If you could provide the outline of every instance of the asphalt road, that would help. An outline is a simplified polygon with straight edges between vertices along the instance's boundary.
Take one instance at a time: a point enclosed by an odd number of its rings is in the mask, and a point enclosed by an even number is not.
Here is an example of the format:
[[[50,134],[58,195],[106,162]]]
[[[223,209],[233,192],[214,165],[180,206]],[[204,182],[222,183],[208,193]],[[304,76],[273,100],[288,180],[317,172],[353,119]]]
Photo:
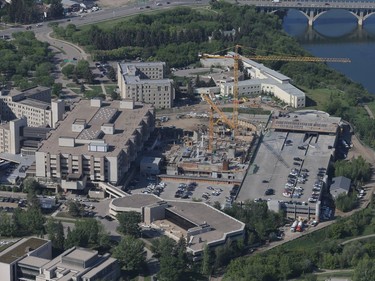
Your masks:
[[[111,8],[105,9],[98,11],[90,13],[83,14],[82,13],[83,17],[79,16],[75,16],[69,17],[70,21],[68,23],[67,18],[60,20],[55,20],[50,22],[57,22],[64,26],[71,23],[75,24],[76,26],[80,26],[109,20],[133,15],[143,13],[149,13],[150,11],[161,10],[165,10],[171,7],[184,6],[204,6],[209,4],[209,0],[204,0],[198,1],[194,0],[182,1],[170,1],[170,4],[167,4],[167,1],[162,0],[158,2],[162,4],[161,6],[156,6],[153,1],[146,2],[141,4],[139,3],[133,3],[129,5],[121,7]],[[31,30],[37,34],[47,34],[53,30],[48,26],[48,22],[44,22],[42,26],[38,27],[33,23]],[[27,25],[4,29],[0,31],[0,35],[11,34],[15,32],[24,31]],[[145,6],[150,6],[150,8],[146,9]],[[139,9],[142,7],[144,9]]]

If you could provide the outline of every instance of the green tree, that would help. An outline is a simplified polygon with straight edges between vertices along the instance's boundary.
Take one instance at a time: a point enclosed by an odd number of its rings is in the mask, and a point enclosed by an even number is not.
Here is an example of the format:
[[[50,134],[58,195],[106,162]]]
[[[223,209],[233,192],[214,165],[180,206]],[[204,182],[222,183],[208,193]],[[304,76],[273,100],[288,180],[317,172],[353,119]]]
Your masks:
[[[86,90],[84,85],[85,84],[81,83],[80,90],[81,93],[85,93]]]
[[[183,236],[177,243],[171,239],[167,237],[161,237],[158,242],[154,241],[152,249],[156,257],[158,257],[160,262],[160,270],[158,274],[158,278],[163,281],[182,280],[187,279],[186,277],[190,267],[192,266],[189,261],[189,258],[186,252],[186,241]]]
[[[62,71],[63,75],[67,78],[72,78],[75,72],[75,66],[72,64],[68,64],[64,66],[61,71]]]
[[[52,246],[58,253],[63,251],[64,249],[64,239],[65,241],[64,234],[64,230],[61,221],[58,221],[52,218],[51,218],[47,220],[46,228],[46,232],[48,235],[48,239],[51,240]]]
[[[208,245],[205,245],[203,253],[202,266],[202,274],[207,275],[205,276],[210,276],[212,271],[212,255],[211,250],[210,250]]]
[[[62,4],[61,1],[62,0],[50,0],[50,7],[48,13],[49,11],[49,16],[54,19],[57,19],[62,17],[64,13],[64,9]]]
[[[107,76],[109,76],[107,77],[113,81],[116,81],[117,77],[115,69],[111,66],[110,66],[108,70]]]
[[[33,192],[37,192],[41,187],[39,183],[33,178],[26,178],[23,182],[23,191],[26,193]]]
[[[69,201],[68,204],[68,212],[71,216],[76,217],[78,217],[82,215],[83,209],[82,205],[78,202],[74,201]]]
[[[104,231],[103,225],[95,219],[90,218],[83,220],[76,221],[74,230],[68,231],[67,236],[65,243],[65,248],[67,249],[73,246],[88,247],[100,247],[104,245],[100,244],[104,241],[107,241],[107,239],[103,239],[103,236],[109,235]]]
[[[59,97],[62,90],[62,88],[63,88],[61,83],[54,83],[52,87],[52,92],[51,94],[57,97]]]
[[[129,235],[125,235],[121,240],[119,244],[114,248],[113,252],[113,256],[119,260],[121,264],[123,269],[129,271],[139,271],[145,263],[146,257],[144,247],[144,243],[140,240],[134,237]]]
[[[93,75],[89,65],[89,62],[85,60],[79,60],[76,67],[76,73],[78,77],[79,78],[83,79],[88,83],[90,84],[93,83]]]
[[[137,212],[133,211],[129,212],[123,212],[118,214],[117,217],[119,224],[117,231],[123,234],[124,235],[130,235],[135,237],[139,237],[141,232],[140,226],[139,225],[141,222],[141,214]]]
[[[345,194],[340,194],[337,198],[335,202],[336,206],[336,208],[344,212],[348,212],[354,209],[358,206],[358,199],[356,195],[356,193],[352,192],[349,195]]]
[[[354,271],[352,278],[353,281],[375,281],[375,261],[372,259],[365,258],[359,262]]]
[[[370,180],[372,173],[371,164],[366,161],[362,156],[359,156],[359,157],[351,159],[350,161],[339,161],[335,162],[334,166],[335,170],[335,176],[343,176],[349,178],[353,181],[355,181],[366,182]]]
[[[0,236],[10,237],[11,236],[16,236],[16,229],[11,217],[9,216],[4,212],[0,212]]]

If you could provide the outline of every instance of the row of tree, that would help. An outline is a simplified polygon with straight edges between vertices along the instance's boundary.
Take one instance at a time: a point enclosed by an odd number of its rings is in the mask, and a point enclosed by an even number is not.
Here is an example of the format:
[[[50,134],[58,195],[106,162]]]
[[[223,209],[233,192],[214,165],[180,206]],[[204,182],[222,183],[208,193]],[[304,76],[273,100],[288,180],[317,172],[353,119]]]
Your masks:
[[[45,17],[43,4],[33,0],[12,0],[10,4],[6,2],[4,9],[2,8],[0,11],[0,15],[3,21],[13,23],[28,24],[38,22],[44,20]],[[58,19],[64,16],[64,9],[61,0],[45,0],[44,3],[50,5],[48,6],[47,17],[49,19]]]
[[[371,233],[375,228],[375,222],[373,218],[374,203],[373,200],[368,209],[363,210],[356,213],[351,217],[339,220],[334,224],[323,229],[306,235],[297,240],[288,243],[282,246],[266,252],[248,257],[242,257],[231,262],[225,275],[224,280],[246,280],[267,281],[288,280],[292,278],[296,278],[312,272],[317,268],[326,269],[346,269],[350,268],[354,269],[353,281],[366,280],[375,280],[368,276],[368,271],[374,274],[373,268],[368,268],[364,271],[364,265],[371,265],[375,259],[375,251],[374,253],[375,242],[371,240],[354,241],[343,245],[341,243],[343,239],[347,239],[351,237],[356,237],[364,233]],[[308,275],[304,280],[316,280],[315,277]]]

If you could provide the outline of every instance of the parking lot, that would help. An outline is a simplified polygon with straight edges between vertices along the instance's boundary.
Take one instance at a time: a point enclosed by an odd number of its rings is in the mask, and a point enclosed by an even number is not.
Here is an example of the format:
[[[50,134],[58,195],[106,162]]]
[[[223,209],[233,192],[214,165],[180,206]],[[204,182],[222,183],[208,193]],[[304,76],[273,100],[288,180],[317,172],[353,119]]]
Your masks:
[[[321,189],[322,189],[321,183],[326,173],[326,167],[328,166],[331,155],[331,151],[329,147],[334,145],[335,136],[321,135],[307,138],[304,133],[294,133],[270,131],[265,135],[253,164],[245,178],[244,183],[241,189],[237,200],[242,201],[249,199],[275,200],[287,202],[291,201],[302,204],[316,203],[312,202],[314,198],[319,199]],[[274,189],[274,193],[266,195],[266,190],[270,188]],[[316,186],[320,184],[320,189]]]
[[[154,179],[148,178],[150,179],[145,178],[136,180],[131,183],[130,190],[131,193],[141,193],[154,194],[166,200],[175,200],[200,201],[209,204],[214,204],[216,201],[219,202],[222,208],[227,207],[231,204],[232,201],[230,193],[232,186],[195,182],[194,180],[177,182],[175,181],[166,181],[160,184],[162,185],[166,184],[164,188],[157,187],[157,184]]]

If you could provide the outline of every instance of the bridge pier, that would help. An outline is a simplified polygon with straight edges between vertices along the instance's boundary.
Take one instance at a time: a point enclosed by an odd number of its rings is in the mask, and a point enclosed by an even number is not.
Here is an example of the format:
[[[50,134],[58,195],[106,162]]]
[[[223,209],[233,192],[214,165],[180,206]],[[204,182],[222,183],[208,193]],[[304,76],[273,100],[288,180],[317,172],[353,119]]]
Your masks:
[[[358,26],[361,27],[363,27],[364,13],[363,11],[360,11],[358,16],[357,18],[358,22]]]
[[[310,10],[309,12],[308,19],[308,24],[311,28],[312,27],[315,19],[315,15],[314,10]]]

